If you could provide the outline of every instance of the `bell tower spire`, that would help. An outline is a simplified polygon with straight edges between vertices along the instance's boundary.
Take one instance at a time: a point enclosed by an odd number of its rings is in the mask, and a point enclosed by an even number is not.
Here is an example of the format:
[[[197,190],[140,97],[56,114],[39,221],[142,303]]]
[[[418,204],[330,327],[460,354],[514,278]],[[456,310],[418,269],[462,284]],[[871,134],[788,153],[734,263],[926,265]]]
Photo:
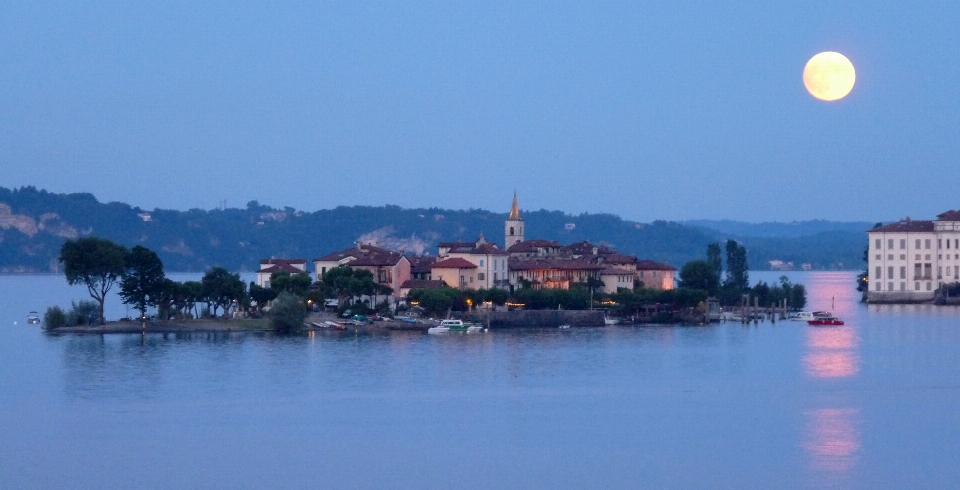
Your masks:
[[[516,191],[514,193],[512,207],[509,215],[509,219],[514,220],[520,220],[521,218],[518,203]]]
[[[524,241],[524,223],[520,213],[516,192],[514,192],[512,207],[508,218],[505,222],[505,249],[509,249],[514,244]]]

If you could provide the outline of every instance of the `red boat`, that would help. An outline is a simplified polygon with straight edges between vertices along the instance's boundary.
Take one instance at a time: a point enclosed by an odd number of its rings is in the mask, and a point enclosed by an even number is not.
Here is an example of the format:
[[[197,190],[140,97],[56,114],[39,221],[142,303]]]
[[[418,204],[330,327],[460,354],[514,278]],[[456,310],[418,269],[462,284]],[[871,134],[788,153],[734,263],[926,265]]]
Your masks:
[[[844,325],[843,321],[835,317],[819,317],[812,320],[808,320],[808,325],[817,326],[833,326]]]

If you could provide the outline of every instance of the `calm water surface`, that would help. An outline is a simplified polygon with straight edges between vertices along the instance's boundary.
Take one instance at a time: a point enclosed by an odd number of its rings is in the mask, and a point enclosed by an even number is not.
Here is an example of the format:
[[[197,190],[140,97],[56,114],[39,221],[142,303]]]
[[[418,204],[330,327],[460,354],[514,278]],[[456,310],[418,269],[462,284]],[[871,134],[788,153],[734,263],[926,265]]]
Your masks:
[[[67,287],[59,276],[0,276],[0,488],[916,488],[959,488],[960,476],[960,310],[950,307],[916,306],[869,307],[857,303],[853,273],[791,273],[809,287],[811,309],[831,309],[848,322],[843,328],[816,328],[793,322],[699,327],[624,327],[433,336],[406,333],[379,337],[334,334],[282,339],[256,335],[130,336],[48,336],[23,321],[29,310],[85,297],[84,289]],[[114,299],[108,316],[121,317],[126,310]],[[752,279],[774,280],[779,274],[752,273]]]

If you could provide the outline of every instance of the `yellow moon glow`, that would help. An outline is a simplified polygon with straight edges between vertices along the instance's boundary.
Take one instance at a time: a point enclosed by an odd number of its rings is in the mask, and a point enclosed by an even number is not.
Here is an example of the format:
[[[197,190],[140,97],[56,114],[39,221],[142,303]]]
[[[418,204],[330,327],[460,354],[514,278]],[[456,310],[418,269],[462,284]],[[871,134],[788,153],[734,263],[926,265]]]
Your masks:
[[[853,64],[842,54],[835,52],[821,52],[810,59],[805,66],[803,73],[803,82],[809,93],[818,99],[826,101],[834,101],[842,98],[849,94],[855,83],[856,76]]]

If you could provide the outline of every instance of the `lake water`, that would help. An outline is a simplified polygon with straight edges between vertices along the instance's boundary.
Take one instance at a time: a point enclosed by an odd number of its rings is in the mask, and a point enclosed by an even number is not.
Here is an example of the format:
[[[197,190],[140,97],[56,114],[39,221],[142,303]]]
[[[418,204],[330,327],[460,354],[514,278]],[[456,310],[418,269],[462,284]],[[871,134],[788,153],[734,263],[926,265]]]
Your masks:
[[[23,322],[27,312],[85,297],[84,289],[67,287],[59,276],[0,276],[0,489],[205,488],[868,488],[959,488],[960,476],[960,310],[954,307],[861,305],[853,287],[855,273],[789,273],[791,279],[807,284],[811,309],[831,309],[848,322],[844,327],[818,328],[795,322],[753,325],[726,324],[703,327],[613,327],[590,329],[507,331],[439,337],[413,333],[382,336],[324,335],[284,338],[247,334],[176,336],[49,336]],[[126,310],[113,298],[107,316],[122,317]],[[752,273],[752,279],[775,280],[779,273]]]

